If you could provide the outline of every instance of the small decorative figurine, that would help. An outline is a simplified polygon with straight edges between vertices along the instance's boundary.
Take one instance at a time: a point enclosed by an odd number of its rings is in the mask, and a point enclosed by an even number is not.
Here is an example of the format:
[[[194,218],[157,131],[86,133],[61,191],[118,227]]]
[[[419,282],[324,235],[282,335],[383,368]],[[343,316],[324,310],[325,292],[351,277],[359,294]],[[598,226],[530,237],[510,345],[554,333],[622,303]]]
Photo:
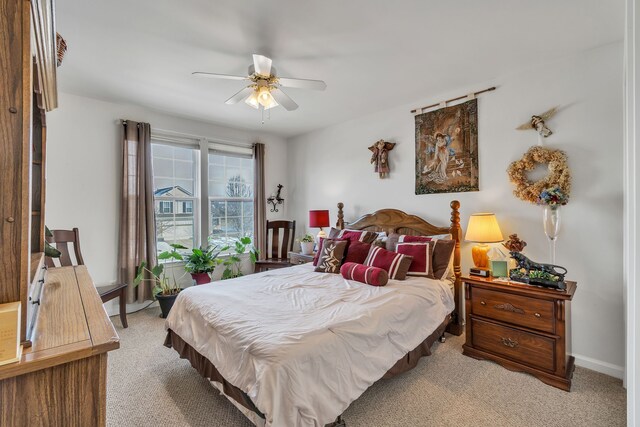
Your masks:
[[[558,107],[554,107],[539,115],[533,115],[530,120],[523,124],[518,127],[517,130],[525,130],[534,129],[538,132],[540,136],[545,137],[551,136],[553,132],[546,126],[545,121],[553,117],[558,111]]]
[[[566,289],[564,278],[567,272],[566,268],[557,265],[536,263],[519,252],[511,251],[510,256],[517,261],[517,268],[511,269],[509,273],[510,279],[519,282],[551,288],[562,290]]]
[[[381,139],[368,148],[372,153],[371,161],[369,162],[375,165],[374,171],[379,174],[379,178],[385,178],[390,171],[388,159],[388,152],[393,149],[396,144],[395,143],[387,142]]]
[[[527,245],[527,243],[519,238],[517,234],[511,234],[506,242],[503,243],[503,246],[511,252],[522,252],[522,251]]]

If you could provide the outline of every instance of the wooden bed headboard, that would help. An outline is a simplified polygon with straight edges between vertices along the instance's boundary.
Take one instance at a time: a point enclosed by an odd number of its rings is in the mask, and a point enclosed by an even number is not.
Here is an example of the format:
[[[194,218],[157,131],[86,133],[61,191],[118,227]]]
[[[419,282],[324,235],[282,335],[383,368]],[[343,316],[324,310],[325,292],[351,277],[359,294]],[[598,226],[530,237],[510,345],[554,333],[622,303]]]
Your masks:
[[[396,209],[383,209],[362,216],[355,221],[348,223],[348,228],[356,230],[385,231],[389,234],[394,233],[412,235],[433,235],[450,233],[456,241],[453,260],[455,280],[454,284],[455,306],[450,323],[447,328],[447,332],[456,335],[461,335],[463,330],[461,310],[462,305],[461,300],[462,295],[460,242],[461,238],[460,217],[459,211],[460,201],[454,200],[450,203],[451,211],[450,225],[446,227],[435,226],[421,218]],[[345,229],[345,224],[343,211],[344,205],[341,201],[338,205],[338,213],[336,225],[337,229]]]

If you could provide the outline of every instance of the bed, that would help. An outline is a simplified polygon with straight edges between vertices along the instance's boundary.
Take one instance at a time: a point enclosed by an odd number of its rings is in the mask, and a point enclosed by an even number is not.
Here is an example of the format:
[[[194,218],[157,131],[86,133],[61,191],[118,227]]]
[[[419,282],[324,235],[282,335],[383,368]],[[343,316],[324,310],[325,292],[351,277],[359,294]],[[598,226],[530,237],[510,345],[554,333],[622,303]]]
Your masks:
[[[412,277],[402,281],[390,280],[386,287],[375,287],[344,279],[341,275],[313,272],[313,265],[307,264],[254,274],[231,280],[193,287],[180,293],[166,321],[167,337],[164,345],[173,348],[206,378],[257,426],[311,426],[315,427],[344,425],[341,413],[369,387],[381,378],[389,378],[412,369],[421,357],[429,355],[432,344],[446,332],[460,336],[462,328],[459,312],[461,294],[459,201],[452,201],[450,226],[437,227],[416,216],[393,209],[384,209],[366,215],[347,225],[349,229],[392,232],[411,235],[451,234],[455,243],[452,281]],[[339,203],[337,229],[345,229],[343,203]]]

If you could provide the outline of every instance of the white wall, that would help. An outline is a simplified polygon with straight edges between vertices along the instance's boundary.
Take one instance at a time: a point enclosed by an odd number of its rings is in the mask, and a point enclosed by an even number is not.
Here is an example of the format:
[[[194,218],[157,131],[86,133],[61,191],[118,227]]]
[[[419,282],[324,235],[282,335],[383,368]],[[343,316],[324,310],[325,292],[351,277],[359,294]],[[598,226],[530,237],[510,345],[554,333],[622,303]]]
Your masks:
[[[637,427],[640,411],[640,401],[637,397],[640,391],[640,372],[638,360],[640,353],[640,341],[638,323],[640,304],[638,256],[640,252],[640,201],[638,194],[640,183],[638,168],[640,164],[640,152],[637,148],[640,125],[638,114],[640,110],[640,34],[638,30],[640,19],[640,3],[636,0],[626,0],[625,58],[625,141],[624,154],[625,162],[624,175],[625,201],[624,199],[625,273],[624,277],[626,307],[626,348],[625,381],[627,389],[627,425]]]
[[[568,279],[578,281],[578,288],[572,306],[573,350],[577,363],[620,377],[624,360],[624,334],[622,284],[622,152],[623,142],[622,83],[622,43],[615,43],[556,62],[541,65],[448,93],[435,94],[412,104],[386,110],[290,139],[289,148],[291,213],[300,222],[299,233],[304,232],[308,209],[330,208],[335,221],[336,202],[345,202],[345,220],[353,220],[363,214],[382,208],[396,208],[420,215],[436,224],[448,225],[450,199],[460,199],[463,229],[472,212],[491,211],[496,213],[504,235],[517,233],[528,242],[525,253],[535,260],[548,261],[548,248],[542,225],[542,208],[525,203],[514,197],[505,171],[510,162],[519,159],[528,147],[537,143],[537,135],[532,131],[524,132],[513,130],[533,114],[538,114],[555,105],[563,106],[560,113],[547,123],[555,133],[545,142],[567,152],[573,173],[573,186],[570,203],[562,209],[563,225],[557,248],[557,263],[569,269]],[[479,146],[480,192],[454,194],[414,195],[414,117],[408,112],[414,108],[492,86],[498,86],[497,91],[479,96]],[[392,172],[388,179],[380,180],[369,163],[370,155],[367,147],[380,138],[398,143],[390,155]],[[470,265],[470,245],[462,246],[464,273]],[[428,70],[419,70],[428,79]]]
[[[122,126],[116,123],[117,119],[126,119],[149,122],[152,128],[246,143],[261,142],[265,143],[265,188],[268,194],[275,190],[278,183],[284,184],[283,195],[287,200],[287,145],[283,138],[263,133],[251,132],[170,116],[135,106],[118,104],[62,93],[59,99],[59,108],[47,115],[47,198],[46,221],[48,227],[65,229],[75,227],[80,229],[82,253],[97,286],[114,283],[117,278],[117,262],[121,168],[121,140]],[[286,211],[273,214],[267,210],[268,217],[283,217]]]

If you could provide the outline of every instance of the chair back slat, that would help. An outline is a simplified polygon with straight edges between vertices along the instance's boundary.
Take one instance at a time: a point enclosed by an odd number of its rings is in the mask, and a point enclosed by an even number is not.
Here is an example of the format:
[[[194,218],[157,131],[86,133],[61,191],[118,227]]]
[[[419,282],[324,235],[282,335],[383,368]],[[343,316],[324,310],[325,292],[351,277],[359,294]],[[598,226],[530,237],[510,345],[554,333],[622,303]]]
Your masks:
[[[53,237],[46,237],[47,242],[54,245],[61,253],[59,260],[60,266],[84,265],[83,258],[80,249],[79,236],[79,232],[78,228],[73,228],[73,230],[52,230]],[[55,267],[56,265],[52,258],[46,257],[46,263],[47,267]],[[69,246],[72,246],[75,257],[76,263],[73,262]]]
[[[293,250],[293,245],[295,233],[295,220],[267,220],[267,257],[277,259],[288,259],[288,251]],[[281,235],[280,230],[282,230],[282,241],[280,238]]]

